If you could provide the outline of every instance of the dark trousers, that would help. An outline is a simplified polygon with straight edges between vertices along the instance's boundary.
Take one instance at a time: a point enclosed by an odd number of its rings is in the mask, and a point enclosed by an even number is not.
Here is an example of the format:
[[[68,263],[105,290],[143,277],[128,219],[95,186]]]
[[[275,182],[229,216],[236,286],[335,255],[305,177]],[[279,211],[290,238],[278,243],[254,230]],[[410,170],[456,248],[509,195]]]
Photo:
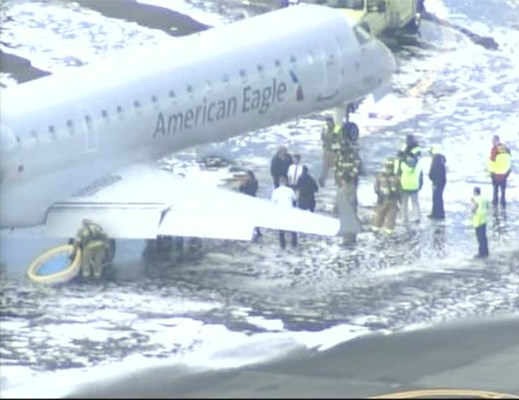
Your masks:
[[[477,239],[479,247],[478,252],[478,256],[482,257],[486,257],[489,255],[486,231],[486,224],[484,224],[474,229],[475,230]]]
[[[443,192],[445,187],[445,183],[440,185],[433,185],[432,202],[432,209],[431,216],[434,218],[443,219],[445,216],[443,198]]]
[[[273,182],[274,188],[278,188],[279,186],[280,177],[283,176],[288,179],[286,174],[284,175],[272,175]]]
[[[501,180],[496,180],[495,176],[493,175],[492,174],[493,194],[493,204],[494,206],[498,204],[499,190],[500,188],[501,194],[500,202],[502,206],[506,206],[506,181],[507,179],[505,178]]]
[[[312,212],[314,212],[315,208],[315,201],[311,202],[306,201],[302,203],[300,199],[299,204],[299,208],[303,210],[308,210]]]
[[[280,229],[279,234],[280,247],[284,249],[286,246],[285,234],[286,232]],[[293,247],[296,247],[297,245],[297,233],[295,232],[290,232],[291,234],[291,242]]]
[[[275,175],[272,176],[273,182],[274,188],[280,187],[279,186],[279,180],[280,176],[273,176]]]

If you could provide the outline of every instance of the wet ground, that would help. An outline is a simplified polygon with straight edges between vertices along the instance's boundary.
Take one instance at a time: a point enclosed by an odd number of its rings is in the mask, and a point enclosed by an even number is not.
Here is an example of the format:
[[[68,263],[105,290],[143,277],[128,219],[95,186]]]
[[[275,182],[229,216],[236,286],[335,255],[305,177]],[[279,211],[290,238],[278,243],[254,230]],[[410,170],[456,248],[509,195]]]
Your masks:
[[[45,288],[31,285],[24,276],[26,266],[41,251],[57,243],[51,239],[41,239],[37,229],[21,233],[1,232],[0,251],[2,263],[0,317],[0,387],[16,394],[53,393],[52,380],[78,382],[85,373],[98,373],[102,378],[113,371],[162,362],[204,368],[244,365],[277,357],[302,346],[321,350],[372,332],[400,332],[447,321],[519,313],[519,189],[517,160],[509,182],[507,210],[492,210],[488,231],[491,256],[487,261],[472,261],[477,245],[469,221],[469,199],[474,185],[481,185],[486,196],[492,192],[485,169],[492,135],[496,133],[518,154],[519,64],[518,4],[512,1],[462,2],[425,2],[431,13],[495,39],[500,48],[488,51],[457,30],[424,21],[419,38],[402,37],[390,43],[399,64],[391,93],[376,104],[368,98],[352,117],[361,129],[361,154],[366,167],[359,186],[359,214],[366,228],[354,248],[343,248],[338,238],[301,237],[299,248],[280,251],[276,232],[266,231],[260,243],[205,241],[201,252],[176,265],[142,259],[143,241],[121,241],[118,246],[113,275],[102,283]],[[144,45],[236,19],[244,8],[226,3],[159,2],[170,7],[164,11],[128,0],[128,7],[99,8],[99,2],[33,2],[5,1],[2,6],[2,51],[32,62],[20,76],[2,65],[1,84],[7,86],[27,79],[33,67],[53,74],[123,47]],[[393,238],[377,237],[368,228],[374,205],[373,177],[386,156],[393,155],[409,132],[415,134],[424,146],[440,143],[448,163],[448,182],[445,194],[447,218],[443,223],[431,222],[426,218],[431,206],[431,187],[427,177],[421,193],[422,222],[409,227],[399,225]],[[253,168],[260,182],[259,197],[270,196],[271,184],[268,170],[270,158],[280,144],[286,144],[291,152],[298,152],[314,176],[319,176],[321,115],[315,115],[179,154],[161,163],[174,173],[223,183],[233,175],[233,168],[206,169],[195,161],[213,153],[228,159],[234,169]],[[317,212],[332,213],[335,190],[332,181],[318,192]],[[30,388],[23,384],[29,377],[34,380]],[[427,173],[428,159],[423,165]]]

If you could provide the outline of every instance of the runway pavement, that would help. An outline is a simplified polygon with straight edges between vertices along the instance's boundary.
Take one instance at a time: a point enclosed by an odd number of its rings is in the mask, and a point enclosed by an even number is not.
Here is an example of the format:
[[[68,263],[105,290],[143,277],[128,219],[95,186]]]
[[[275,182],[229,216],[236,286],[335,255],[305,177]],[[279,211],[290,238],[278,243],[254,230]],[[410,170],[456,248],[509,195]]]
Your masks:
[[[256,398],[319,397],[368,397],[399,393],[414,390],[413,397],[499,397],[498,393],[514,397],[519,397],[519,318],[507,318],[464,322],[393,335],[375,335],[363,337],[340,345],[324,352],[303,350],[293,353],[285,359],[258,365],[229,370],[189,374],[179,367],[162,367],[139,372],[110,381],[81,387],[70,397],[204,397],[223,398],[252,397]],[[435,393],[429,389],[444,389]]]

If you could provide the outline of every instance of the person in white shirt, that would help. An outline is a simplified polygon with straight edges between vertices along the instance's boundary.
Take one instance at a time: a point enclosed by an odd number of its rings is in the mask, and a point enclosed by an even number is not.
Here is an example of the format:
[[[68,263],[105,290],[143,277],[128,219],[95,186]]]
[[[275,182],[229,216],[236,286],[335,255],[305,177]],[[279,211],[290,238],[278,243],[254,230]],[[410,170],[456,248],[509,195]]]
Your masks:
[[[301,176],[303,169],[303,165],[300,164],[301,157],[298,153],[293,156],[293,162],[289,167],[287,172],[288,182],[288,186],[294,189],[295,191],[295,186],[296,186],[300,176]]]
[[[274,189],[271,196],[271,200],[276,204],[283,207],[290,208],[294,207],[296,201],[296,197],[295,192],[291,188],[287,186],[287,178],[282,175],[279,179],[279,187]],[[285,235],[285,231],[281,230],[280,229],[279,234],[280,245],[283,250],[286,246]],[[297,232],[291,232],[291,242],[293,247],[297,247]]]

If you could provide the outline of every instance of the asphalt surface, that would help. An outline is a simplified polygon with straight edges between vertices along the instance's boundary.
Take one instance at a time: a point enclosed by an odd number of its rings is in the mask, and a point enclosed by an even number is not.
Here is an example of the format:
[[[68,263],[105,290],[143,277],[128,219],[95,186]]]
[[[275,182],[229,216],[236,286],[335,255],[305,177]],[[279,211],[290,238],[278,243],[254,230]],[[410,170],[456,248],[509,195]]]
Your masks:
[[[487,397],[493,392],[513,397],[519,397],[519,317],[453,323],[432,328],[392,335],[373,335],[360,338],[323,352],[309,351],[297,351],[285,359],[253,366],[215,372],[206,372],[187,375],[180,367],[162,367],[134,373],[106,382],[80,386],[70,397],[198,397],[228,398],[247,397],[261,398],[292,397],[310,398],[351,397],[370,397],[416,390],[415,397],[435,397],[435,393],[427,390],[450,389],[448,396]]]

